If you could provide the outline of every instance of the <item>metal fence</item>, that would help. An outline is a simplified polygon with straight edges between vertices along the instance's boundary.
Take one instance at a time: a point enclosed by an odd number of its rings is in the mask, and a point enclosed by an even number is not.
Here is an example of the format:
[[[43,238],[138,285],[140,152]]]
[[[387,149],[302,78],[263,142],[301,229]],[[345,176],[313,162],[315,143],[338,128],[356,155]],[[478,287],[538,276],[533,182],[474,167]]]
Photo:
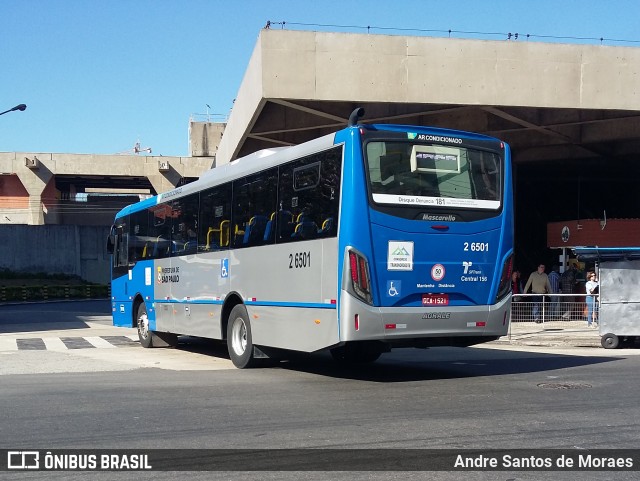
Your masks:
[[[568,322],[576,325],[587,326],[591,317],[591,325],[597,325],[599,313],[599,295],[557,294],[520,294],[513,296],[511,310],[511,322],[516,323],[532,322],[541,324],[560,323],[562,327],[567,327]]]
[[[43,301],[63,299],[77,299],[110,298],[110,285],[88,284],[66,284],[64,285],[46,285],[0,286],[0,303],[9,302]]]

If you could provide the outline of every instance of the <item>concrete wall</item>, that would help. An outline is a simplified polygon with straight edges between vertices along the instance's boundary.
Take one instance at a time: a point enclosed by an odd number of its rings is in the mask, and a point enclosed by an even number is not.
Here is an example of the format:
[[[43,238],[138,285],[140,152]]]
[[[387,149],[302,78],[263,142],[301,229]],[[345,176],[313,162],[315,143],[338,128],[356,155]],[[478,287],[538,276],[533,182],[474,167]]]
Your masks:
[[[40,273],[76,275],[87,281],[105,284],[109,282],[110,272],[109,256],[106,251],[106,239],[109,232],[109,226],[46,225],[31,226],[25,225],[0,225],[0,269],[30,273]]]

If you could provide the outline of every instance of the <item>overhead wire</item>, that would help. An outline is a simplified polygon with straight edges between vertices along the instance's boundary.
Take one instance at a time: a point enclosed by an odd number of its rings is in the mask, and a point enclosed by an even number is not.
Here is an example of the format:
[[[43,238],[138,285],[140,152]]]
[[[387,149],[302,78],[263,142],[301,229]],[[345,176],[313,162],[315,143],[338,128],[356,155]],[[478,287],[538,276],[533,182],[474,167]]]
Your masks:
[[[298,27],[345,29],[365,30],[368,33],[372,31],[382,31],[415,32],[425,34],[445,34],[449,36],[465,35],[503,37],[507,40],[530,39],[540,39],[560,41],[585,41],[605,43],[605,42],[635,44],[640,44],[640,40],[632,39],[611,38],[602,36],[598,37],[582,36],[560,35],[524,34],[508,32],[496,32],[470,31],[450,29],[431,29],[404,27],[378,26],[365,25],[331,24],[278,21],[267,21],[264,29],[268,29],[274,26],[279,26],[284,30],[287,26]]]

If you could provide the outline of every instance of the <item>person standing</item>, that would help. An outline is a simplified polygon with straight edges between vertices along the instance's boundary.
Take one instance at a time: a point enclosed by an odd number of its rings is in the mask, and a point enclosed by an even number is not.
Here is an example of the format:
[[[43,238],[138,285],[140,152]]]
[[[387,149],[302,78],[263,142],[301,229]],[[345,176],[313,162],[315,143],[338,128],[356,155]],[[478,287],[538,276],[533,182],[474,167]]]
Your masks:
[[[587,281],[585,285],[586,294],[587,294],[585,299],[587,307],[587,328],[596,327],[597,323],[597,316],[596,297],[599,292],[599,286],[595,272],[591,271],[587,275]]]
[[[550,294],[552,294],[550,297],[551,304],[550,308],[550,318],[555,319],[559,316],[560,300],[560,296],[556,295],[561,292],[560,286],[561,284],[561,280],[560,275],[558,271],[559,269],[557,265],[554,265],[551,272],[549,273],[548,277],[551,288]]]
[[[532,297],[533,307],[532,311],[533,317],[536,323],[541,323],[540,314],[540,303],[543,302],[543,295],[552,292],[548,277],[545,271],[545,264],[540,264],[537,269],[537,270],[531,273],[524,288],[524,293],[527,293],[530,287],[533,294],[537,295]]]

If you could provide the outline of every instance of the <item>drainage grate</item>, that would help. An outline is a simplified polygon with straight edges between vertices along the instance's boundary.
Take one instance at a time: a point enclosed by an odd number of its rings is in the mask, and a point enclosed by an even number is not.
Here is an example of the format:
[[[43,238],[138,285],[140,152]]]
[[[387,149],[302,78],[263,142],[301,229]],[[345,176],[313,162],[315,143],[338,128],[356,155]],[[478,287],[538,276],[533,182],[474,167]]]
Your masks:
[[[537,386],[541,388],[548,389],[566,389],[564,390],[573,389],[584,389],[591,388],[592,385],[585,383],[579,383],[565,382],[563,383],[539,383]]]

